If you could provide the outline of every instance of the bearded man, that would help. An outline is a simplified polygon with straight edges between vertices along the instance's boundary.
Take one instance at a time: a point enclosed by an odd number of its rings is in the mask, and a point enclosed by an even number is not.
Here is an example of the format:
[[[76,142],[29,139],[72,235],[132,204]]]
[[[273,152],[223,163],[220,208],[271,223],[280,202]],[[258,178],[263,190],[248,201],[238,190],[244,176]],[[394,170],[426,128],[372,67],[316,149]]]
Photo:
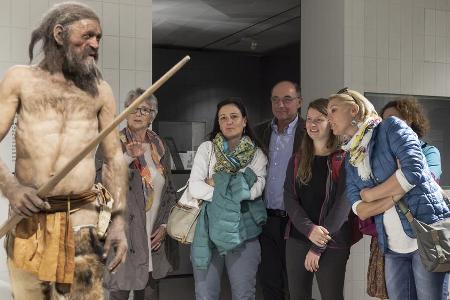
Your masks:
[[[15,177],[7,168],[4,162],[0,161],[0,190],[9,201],[10,207],[16,214],[26,217],[8,237],[7,250],[13,296],[17,299],[75,299],[94,300],[103,299],[102,283],[103,269],[103,260],[111,248],[117,252],[108,267],[111,272],[125,260],[127,249],[123,215],[127,185],[127,173],[117,132],[110,133],[100,145],[105,156],[103,181],[113,196],[112,218],[103,250],[97,235],[99,191],[93,190],[95,175],[94,152],[89,154],[61,180],[44,200],[37,195],[37,189],[42,186],[113,120],[116,111],[115,102],[111,88],[102,78],[96,65],[101,34],[100,19],[89,7],[71,2],[57,5],[50,9],[38,27],[33,31],[29,48],[30,61],[32,62],[35,44],[41,40],[44,56],[40,64],[27,66],[15,66],[8,70],[0,85],[0,141],[4,138],[17,116]]]

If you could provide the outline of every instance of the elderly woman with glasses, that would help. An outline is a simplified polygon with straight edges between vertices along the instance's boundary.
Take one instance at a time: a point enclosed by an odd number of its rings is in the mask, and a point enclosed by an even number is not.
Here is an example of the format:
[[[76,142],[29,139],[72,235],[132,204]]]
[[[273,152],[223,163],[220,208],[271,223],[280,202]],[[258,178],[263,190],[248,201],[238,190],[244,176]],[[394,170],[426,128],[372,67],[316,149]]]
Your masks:
[[[115,274],[106,274],[105,283],[110,292],[110,300],[129,299],[130,290],[134,290],[134,299],[157,299],[157,280],[166,276],[168,272],[174,269],[177,262],[177,243],[166,236],[166,224],[170,210],[176,201],[176,193],[171,179],[170,152],[160,137],[149,128],[159,112],[157,98],[152,95],[148,98],[127,117],[127,125],[120,133],[124,156],[129,169],[129,190],[127,196],[127,215],[128,226],[127,235],[129,250],[125,264],[119,268]],[[125,104],[126,108],[145,91],[138,88],[129,92]]]
[[[342,148],[347,151],[346,169],[347,173],[347,196],[351,202],[353,211],[363,220],[374,215],[380,248],[385,256],[385,276],[388,295],[390,300],[421,299],[445,299],[446,281],[446,273],[432,273],[425,270],[419,256],[416,237],[409,223],[396,204],[398,200],[403,199],[413,215],[419,220],[428,224],[450,217],[450,212],[443,198],[440,188],[433,178],[421,150],[421,143],[414,131],[403,121],[395,117],[381,121],[372,104],[361,93],[351,90],[345,89],[329,97],[328,116],[334,134],[346,137],[347,141]]]

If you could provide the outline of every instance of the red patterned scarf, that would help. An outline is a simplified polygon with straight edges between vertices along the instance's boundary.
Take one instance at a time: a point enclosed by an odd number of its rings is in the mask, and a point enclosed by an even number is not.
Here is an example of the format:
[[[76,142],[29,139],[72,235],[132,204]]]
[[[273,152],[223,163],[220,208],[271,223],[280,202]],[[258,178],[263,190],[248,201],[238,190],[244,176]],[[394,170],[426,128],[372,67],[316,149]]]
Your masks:
[[[149,143],[150,149],[150,154],[153,161],[159,173],[164,177],[164,167],[162,164],[161,160],[165,153],[164,145],[162,141],[156,133],[151,130],[147,129],[146,132],[146,137]],[[150,209],[153,202],[153,190],[154,188],[152,180],[152,175],[143,154],[135,159],[132,163],[139,171],[149,196],[147,200],[146,206],[146,210]],[[128,144],[136,141],[135,137],[131,131],[128,127],[127,127],[120,131],[120,138],[123,145],[125,149]]]

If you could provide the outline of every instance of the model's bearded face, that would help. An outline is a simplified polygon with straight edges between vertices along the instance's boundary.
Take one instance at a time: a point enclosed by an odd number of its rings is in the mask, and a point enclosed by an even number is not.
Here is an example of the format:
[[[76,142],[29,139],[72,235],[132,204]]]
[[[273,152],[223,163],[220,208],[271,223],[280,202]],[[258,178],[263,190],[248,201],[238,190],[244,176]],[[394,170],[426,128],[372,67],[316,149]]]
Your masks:
[[[93,48],[87,47],[80,52],[76,51],[75,47],[71,46],[66,43],[64,46],[65,50],[65,54],[63,67],[67,72],[75,74],[91,76],[96,76],[97,68],[96,63],[98,60],[98,50]]]
[[[97,87],[99,79],[101,79],[101,74],[96,64],[98,60],[98,55],[99,37],[97,41],[95,36],[89,36],[90,32],[85,32],[83,27],[80,33],[80,28],[75,27],[68,32],[64,38],[63,47],[63,60],[62,71],[67,78],[73,81],[76,86],[85,91],[93,95],[98,94]]]

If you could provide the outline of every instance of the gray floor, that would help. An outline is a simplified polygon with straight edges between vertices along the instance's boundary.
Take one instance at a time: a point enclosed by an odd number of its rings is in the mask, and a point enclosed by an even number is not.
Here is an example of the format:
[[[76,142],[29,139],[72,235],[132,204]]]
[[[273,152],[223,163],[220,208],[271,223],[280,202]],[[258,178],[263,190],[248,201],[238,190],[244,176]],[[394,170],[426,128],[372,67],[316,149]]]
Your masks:
[[[180,299],[187,300],[195,300],[195,293],[194,282],[193,277],[173,277],[160,280],[159,300],[176,300]],[[230,287],[226,274],[222,281],[222,291],[220,300],[227,300],[231,299]],[[262,300],[263,298],[261,292],[259,288],[257,288],[257,293],[256,300]],[[108,293],[105,289],[105,299],[108,299]],[[133,300],[133,295],[130,295],[129,300]]]

